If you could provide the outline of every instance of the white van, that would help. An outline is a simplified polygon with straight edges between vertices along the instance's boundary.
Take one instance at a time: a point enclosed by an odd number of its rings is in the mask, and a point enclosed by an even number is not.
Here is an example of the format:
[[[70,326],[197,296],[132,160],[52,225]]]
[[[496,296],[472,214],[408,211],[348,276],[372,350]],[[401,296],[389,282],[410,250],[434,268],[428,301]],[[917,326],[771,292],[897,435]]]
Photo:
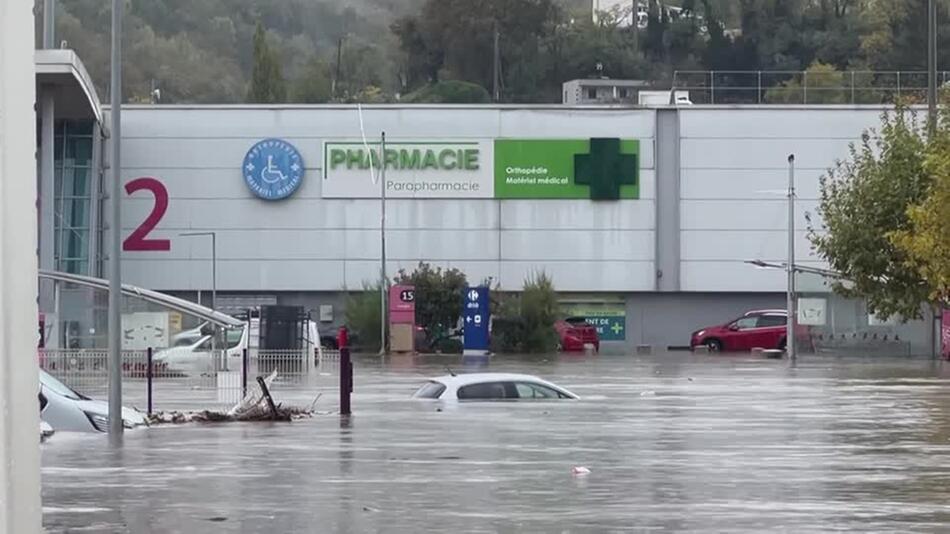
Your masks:
[[[216,339],[207,334],[201,335],[203,326],[187,331],[187,336],[175,336],[178,345],[156,353],[153,360],[160,372],[175,374],[198,375],[212,374],[217,371],[229,370],[234,371],[241,369],[244,349],[250,349],[253,357],[259,347],[260,318],[251,318],[250,323],[241,329],[230,329]],[[307,326],[304,347],[309,353],[317,349],[317,359],[323,358],[318,326],[315,321],[307,321]],[[217,351],[223,351],[223,359],[215,363],[212,357],[212,346]],[[194,331],[200,334],[196,339],[193,335]]]

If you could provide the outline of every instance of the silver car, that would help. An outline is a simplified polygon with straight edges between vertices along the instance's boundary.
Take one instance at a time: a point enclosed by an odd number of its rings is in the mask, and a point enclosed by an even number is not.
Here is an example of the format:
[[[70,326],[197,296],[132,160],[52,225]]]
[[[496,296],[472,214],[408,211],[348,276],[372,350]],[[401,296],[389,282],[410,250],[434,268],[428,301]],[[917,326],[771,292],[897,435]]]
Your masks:
[[[75,391],[44,371],[40,369],[40,389],[39,396],[41,420],[45,422],[56,431],[99,432],[107,432],[109,424],[108,403],[104,401],[94,400]],[[144,415],[136,410],[122,407],[122,415],[125,428],[132,428],[147,424]]]

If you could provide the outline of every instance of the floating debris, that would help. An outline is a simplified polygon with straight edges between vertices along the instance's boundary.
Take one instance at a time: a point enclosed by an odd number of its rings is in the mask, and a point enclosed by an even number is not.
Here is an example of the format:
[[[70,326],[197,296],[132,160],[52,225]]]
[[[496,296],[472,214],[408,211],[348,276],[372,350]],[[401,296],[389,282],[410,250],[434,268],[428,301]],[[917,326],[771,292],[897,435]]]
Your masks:
[[[572,475],[577,476],[584,476],[588,475],[592,472],[589,468],[581,466],[574,466],[571,471]]]
[[[280,404],[274,404],[269,392],[269,388],[278,375],[276,369],[266,378],[258,378],[258,387],[252,391],[240,402],[226,412],[207,410],[189,412],[183,411],[158,412],[146,417],[150,425],[165,424],[210,423],[266,421],[282,421],[287,422],[312,417],[315,413],[313,409],[319,394],[309,408],[285,407]]]

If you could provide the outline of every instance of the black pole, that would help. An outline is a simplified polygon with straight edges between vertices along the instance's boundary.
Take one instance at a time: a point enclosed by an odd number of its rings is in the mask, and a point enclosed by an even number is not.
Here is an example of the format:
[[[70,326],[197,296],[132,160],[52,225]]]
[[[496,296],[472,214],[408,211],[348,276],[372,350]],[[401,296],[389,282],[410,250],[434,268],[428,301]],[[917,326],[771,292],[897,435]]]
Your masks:
[[[278,413],[277,408],[273,400],[266,383],[263,377],[258,376],[257,381],[269,408],[271,412],[272,419],[276,420],[278,417]]]
[[[147,348],[147,366],[146,370],[147,392],[147,414],[151,416],[153,412],[153,349],[150,347]]]
[[[927,15],[928,27],[928,131],[932,137],[936,131],[938,121],[937,116],[938,84],[937,77],[937,11],[936,0],[928,0],[928,15]]]
[[[248,367],[248,348],[244,348],[242,351],[242,399],[247,397],[247,389]]]
[[[352,380],[352,365],[350,351],[348,347],[340,347],[340,411],[341,415],[351,415],[351,401],[350,396],[352,392],[353,381]]]

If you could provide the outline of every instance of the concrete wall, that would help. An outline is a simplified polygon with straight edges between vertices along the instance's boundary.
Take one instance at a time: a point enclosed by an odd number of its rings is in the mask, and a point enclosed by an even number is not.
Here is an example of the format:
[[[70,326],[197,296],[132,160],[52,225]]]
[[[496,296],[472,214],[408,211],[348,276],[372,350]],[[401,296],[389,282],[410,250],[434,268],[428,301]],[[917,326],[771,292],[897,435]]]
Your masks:
[[[554,108],[379,107],[363,109],[365,130],[373,136],[384,130],[392,140],[448,139],[629,137],[641,139],[641,199],[596,203],[586,200],[390,199],[387,212],[388,272],[424,261],[461,268],[475,281],[491,277],[507,289],[517,289],[525,277],[540,268],[553,275],[561,290],[596,292],[688,291],[693,292],[782,292],[785,282],[782,272],[756,269],[742,263],[750,259],[781,261],[785,258],[787,155],[796,154],[798,190],[798,259],[805,264],[817,264],[806,238],[806,213],[815,214],[819,178],[867,128],[877,125],[880,108],[798,107],[697,107],[657,110]],[[218,285],[221,290],[264,291],[335,291],[378,278],[380,205],[375,199],[324,199],[321,195],[322,142],[360,137],[359,114],[352,107],[252,108],[243,107],[175,108],[132,107],[124,116],[124,176],[128,180],[141,176],[156,176],[169,191],[169,208],[150,237],[171,239],[171,251],[124,253],[127,281],[162,290],[211,289],[210,246],[206,239],[178,237],[183,231],[212,230],[218,232]],[[245,152],[254,142],[267,137],[281,137],[297,145],[308,171],[301,189],[288,200],[270,203],[253,197],[238,171]],[[123,224],[126,234],[143,221],[154,205],[150,194],[141,192],[125,199]]]
[[[787,155],[796,155],[797,208],[796,212],[796,263],[820,266],[807,239],[806,212],[816,224],[820,221],[816,213],[820,176],[848,153],[849,144],[859,140],[863,131],[879,124],[880,108],[797,107],[707,108],[697,107],[680,111],[680,196],[681,282],[683,291],[731,291],[758,292],[779,291],[785,288],[785,275],[781,271],[757,269],[742,263],[755,258],[781,263],[787,256]]]

